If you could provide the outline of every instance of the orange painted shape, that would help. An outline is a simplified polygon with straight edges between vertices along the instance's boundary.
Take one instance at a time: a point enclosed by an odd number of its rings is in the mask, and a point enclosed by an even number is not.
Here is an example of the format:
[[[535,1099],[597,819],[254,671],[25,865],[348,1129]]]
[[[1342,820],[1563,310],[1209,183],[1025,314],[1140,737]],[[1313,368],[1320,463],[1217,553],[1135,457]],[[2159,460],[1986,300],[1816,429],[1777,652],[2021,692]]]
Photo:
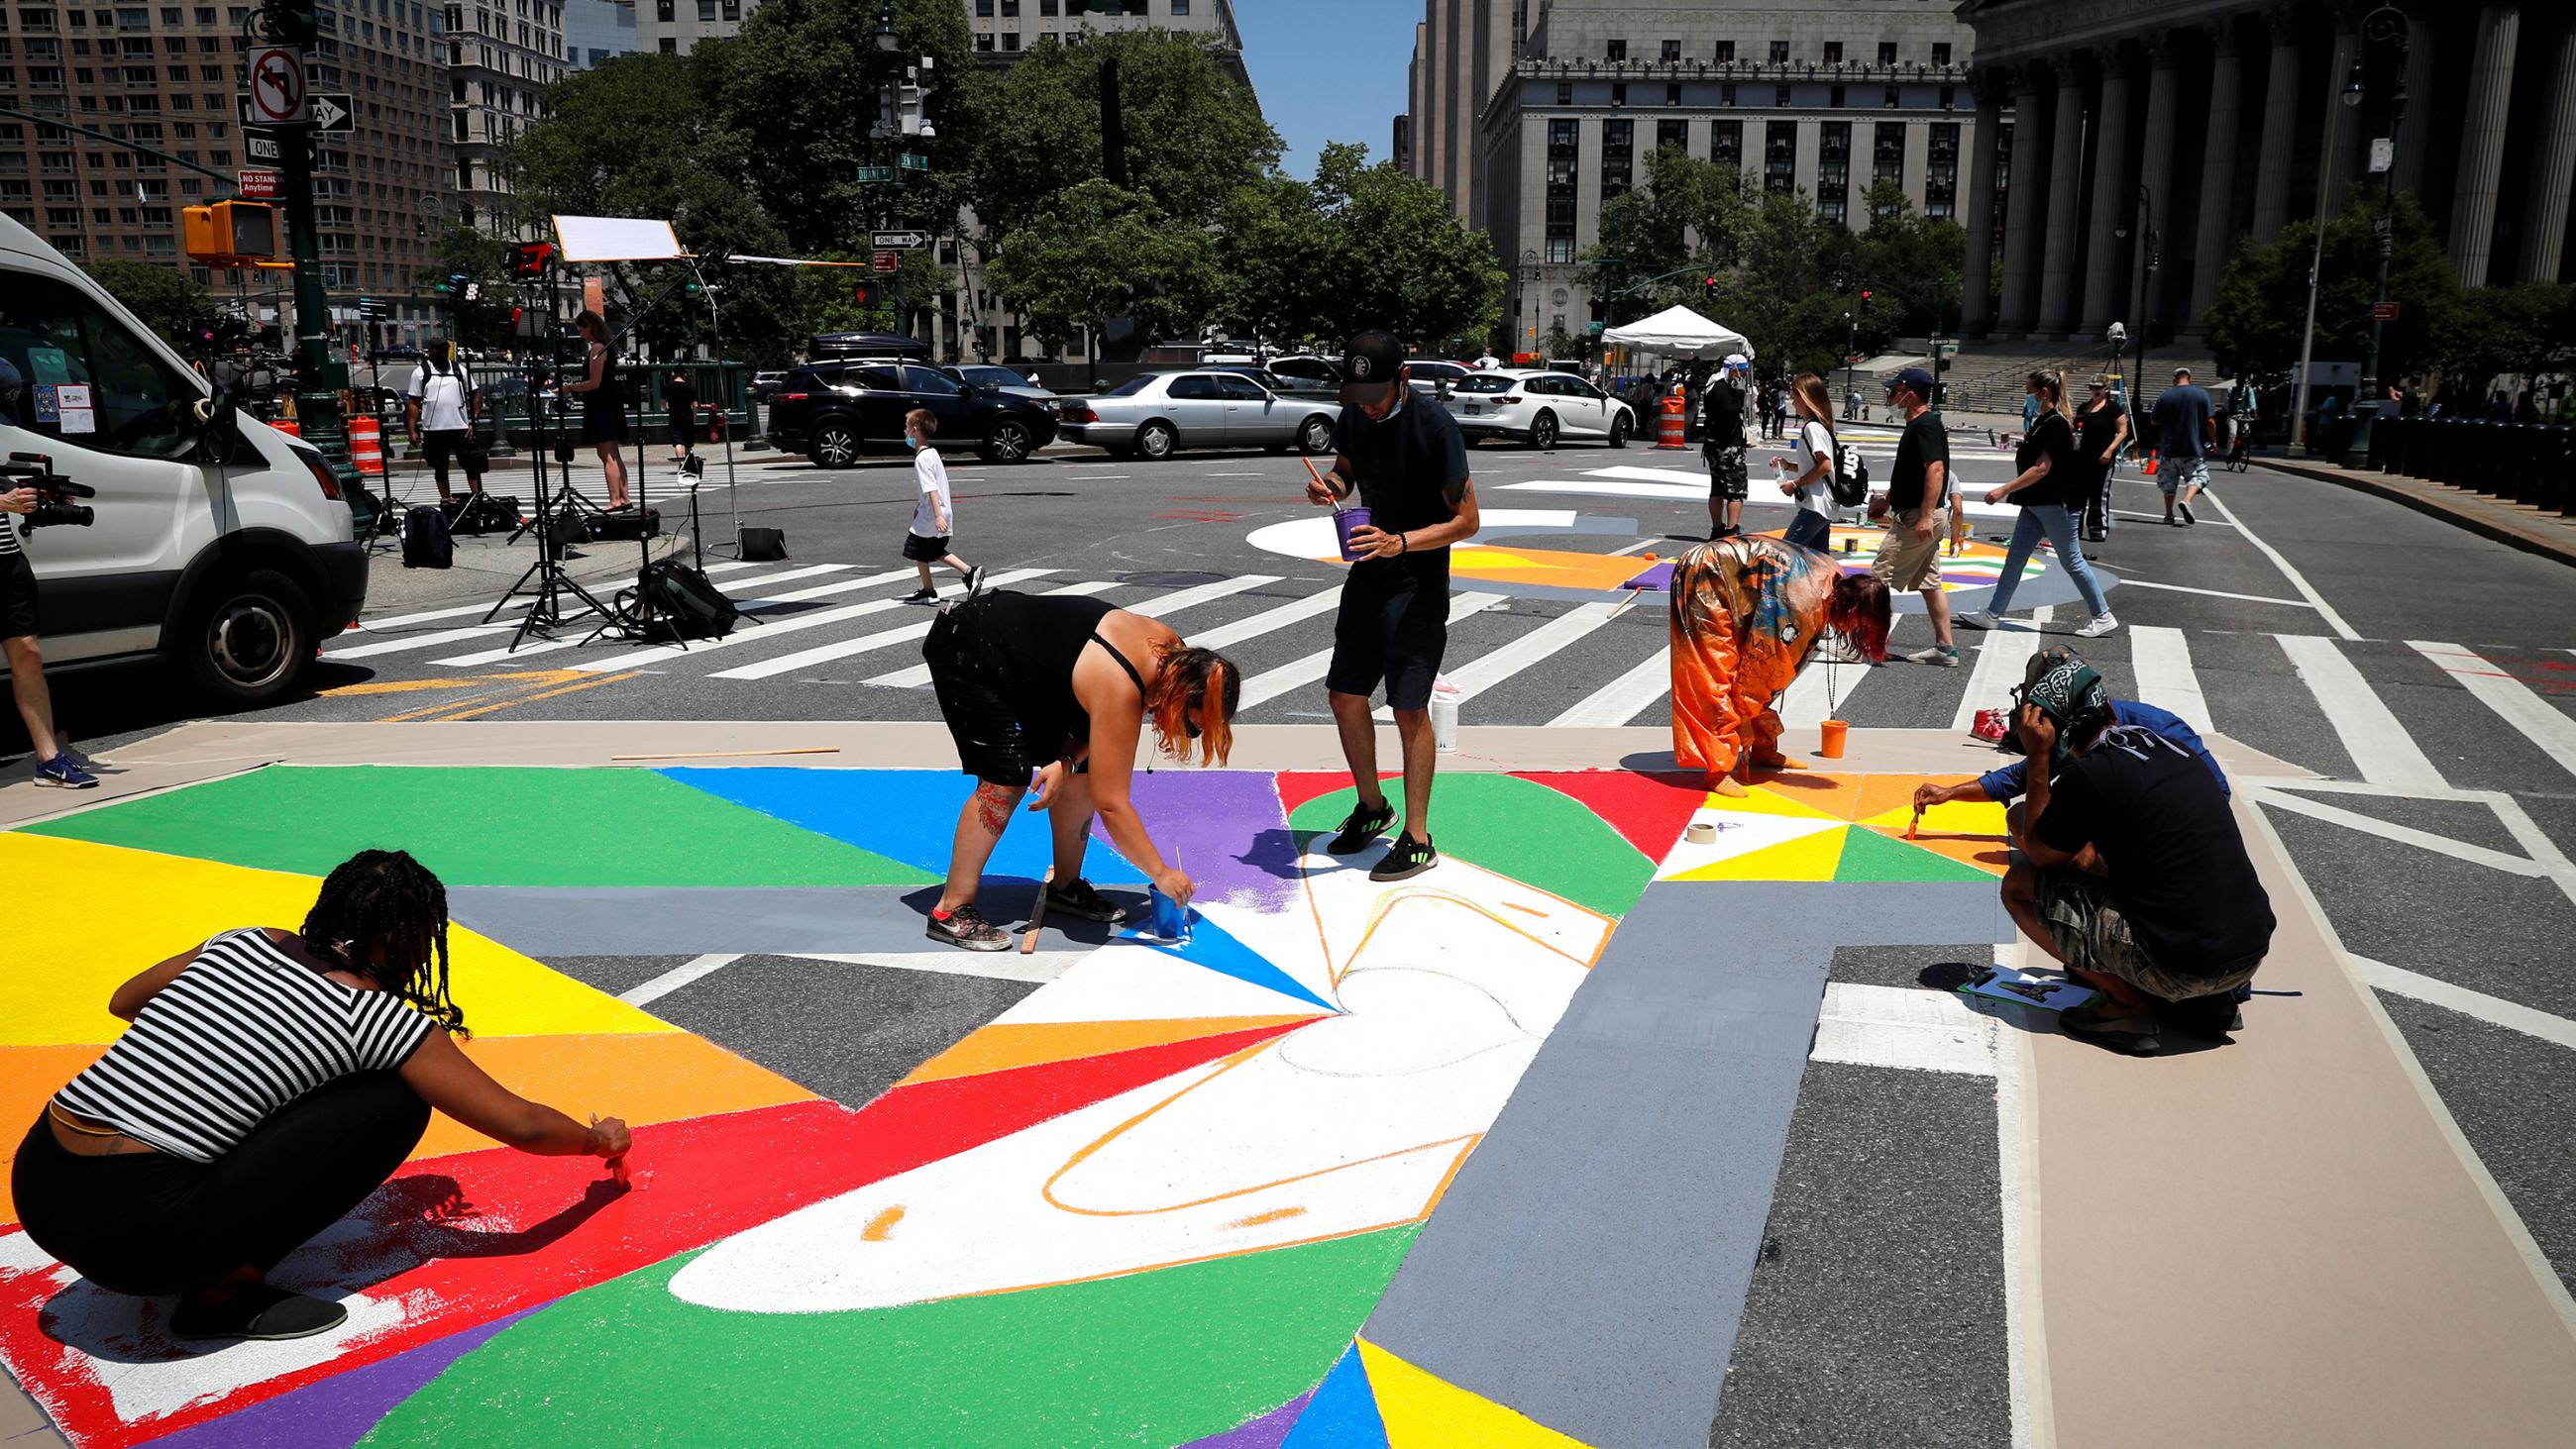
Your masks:
[[[910,1074],[901,1084],[913,1084],[1075,1059],[1238,1032],[1292,1026],[1318,1018],[1315,1013],[1293,1015],[1220,1017],[1064,1023],[994,1023],[975,1031]]]
[[[1452,577],[1606,591],[1619,589],[1649,566],[1629,556],[1489,545],[1456,547],[1452,552]]]
[[[104,1046],[91,1044],[0,1047],[0,1227],[15,1224],[17,1220],[9,1188],[10,1171],[20,1143],[52,1094],[106,1051]]]
[[[1802,771],[1794,772],[1756,772],[1754,794],[1766,794],[1824,817],[1848,822],[1857,819],[1866,776]],[[1723,809],[1728,802],[1714,801]]]
[[[589,1113],[618,1117],[632,1127],[726,1114],[816,1099],[812,1091],[692,1034],[673,1032],[647,1035],[582,1035],[475,1039],[463,1044],[466,1053],[502,1084],[522,1096],[586,1121]],[[418,1159],[491,1148],[493,1141],[441,1114],[433,1113],[428,1130],[412,1157]]]

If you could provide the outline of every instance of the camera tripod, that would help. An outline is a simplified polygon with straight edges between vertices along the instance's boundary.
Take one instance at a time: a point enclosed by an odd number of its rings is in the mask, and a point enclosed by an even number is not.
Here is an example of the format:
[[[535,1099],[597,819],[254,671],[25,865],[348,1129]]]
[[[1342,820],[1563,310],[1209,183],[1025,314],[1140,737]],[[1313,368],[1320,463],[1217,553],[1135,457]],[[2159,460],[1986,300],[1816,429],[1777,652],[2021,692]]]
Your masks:
[[[618,615],[567,573],[562,564],[563,548],[554,536],[558,524],[548,492],[549,439],[544,407],[538,400],[541,372],[532,366],[527,375],[530,404],[533,513],[512,538],[531,531],[536,534],[537,558],[481,620],[488,624],[514,599],[526,593],[531,601],[507,648],[515,653],[533,632],[551,641],[555,630],[568,621],[591,613],[613,622]],[[558,486],[570,492],[568,470]]]

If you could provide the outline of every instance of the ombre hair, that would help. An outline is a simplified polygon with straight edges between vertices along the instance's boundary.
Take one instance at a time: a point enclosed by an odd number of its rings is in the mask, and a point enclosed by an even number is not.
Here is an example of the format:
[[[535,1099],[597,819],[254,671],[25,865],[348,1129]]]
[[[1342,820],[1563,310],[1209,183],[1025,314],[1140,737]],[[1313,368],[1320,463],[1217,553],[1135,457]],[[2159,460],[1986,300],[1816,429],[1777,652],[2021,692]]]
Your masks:
[[[2072,407],[2067,397],[2063,372],[2053,369],[2040,369],[2027,374],[2026,385],[2036,389],[2044,389],[2047,395],[2047,409],[2072,422]]]
[[[1195,707],[1200,715],[1199,743],[1202,763],[1223,766],[1231,752],[1231,725],[1240,705],[1241,673],[1228,659],[1214,650],[1190,646],[1177,639],[1157,652],[1158,675],[1145,703],[1159,749],[1177,759],[1188,760],[1193,737],[1189,727],[1188,712]]]

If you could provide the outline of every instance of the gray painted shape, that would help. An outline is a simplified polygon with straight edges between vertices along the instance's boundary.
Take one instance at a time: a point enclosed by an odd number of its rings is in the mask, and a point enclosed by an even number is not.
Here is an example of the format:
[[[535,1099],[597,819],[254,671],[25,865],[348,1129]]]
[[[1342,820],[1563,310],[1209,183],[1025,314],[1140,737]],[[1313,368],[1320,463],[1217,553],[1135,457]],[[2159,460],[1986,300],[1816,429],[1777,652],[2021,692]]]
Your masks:
[[[461,887],[449,891],[451,918],[517,950],[533,956],[691,956],[710,953],[841,954],[905,954],[948,949],[926,941],[926,913],[937,897],[933,885],[827,888],[627,888]],[[994,886],[978,900],[988,918],[1006,923],[1025,918],[1034,886]],[[1102,944],[1110,937],[1108,926],[1050,919],[1048,946]],[[1112,891],[1113,899],[1129,900],[1133,893]]]
[[[1445,1379],[1601,1449],[1699,1443],[1710,1433],[1835,947],[1976,938],[2003,918],[1994,886],[1976,883],[1655,883],[1628,915],[1489,1132],[1444,1196],[1363,1332],[1370,1340]]]

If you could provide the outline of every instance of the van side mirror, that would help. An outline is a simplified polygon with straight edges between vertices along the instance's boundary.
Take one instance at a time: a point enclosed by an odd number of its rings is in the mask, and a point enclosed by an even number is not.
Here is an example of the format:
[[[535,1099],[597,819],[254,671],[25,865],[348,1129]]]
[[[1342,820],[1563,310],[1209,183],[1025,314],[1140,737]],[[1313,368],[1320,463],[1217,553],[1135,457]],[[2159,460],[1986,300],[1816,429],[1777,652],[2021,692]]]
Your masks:
[[[231,390],[220,389],[190,405],[199,451],[206,456],[219,461],[229,461],[238,450],[241,436],[240,423],[241,411]]]

